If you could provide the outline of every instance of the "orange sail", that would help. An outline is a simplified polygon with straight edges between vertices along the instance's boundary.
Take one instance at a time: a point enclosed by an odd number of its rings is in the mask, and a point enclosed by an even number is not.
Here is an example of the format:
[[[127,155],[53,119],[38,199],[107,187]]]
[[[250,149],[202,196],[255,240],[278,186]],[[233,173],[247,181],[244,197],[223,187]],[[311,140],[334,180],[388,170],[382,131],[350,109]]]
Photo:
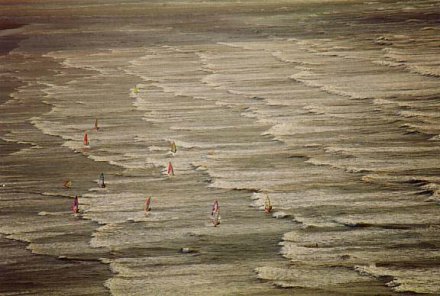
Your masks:
[[[72,182],[70,180],[66,180],[64,183],[64,188],[69,189],[72,187]]]
[[[87,132],[85,132],[83,141],[84,143],[84,145],[88,146],[89,144]]]

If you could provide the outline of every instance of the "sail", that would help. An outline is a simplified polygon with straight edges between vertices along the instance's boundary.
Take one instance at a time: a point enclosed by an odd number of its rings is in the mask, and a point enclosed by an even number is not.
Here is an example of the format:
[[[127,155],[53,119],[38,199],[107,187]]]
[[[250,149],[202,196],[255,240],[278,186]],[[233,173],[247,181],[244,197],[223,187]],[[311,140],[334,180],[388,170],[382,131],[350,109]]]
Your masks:
[[[145,212],[149,212],[151,210],[150,205],[151,201],[151,197],[147,197],[146,202],[145,200],[144,210]]]
[[[212,208],[211,215],[213,215],[219,211],[219,204],[217,200],[215,200],[213,205]]]
[[[211,219],[214,226],[215,227],[220,224],[220,210],[218,201],[216,200],[213,205],[212,208],[211,215]]]
[[[72,212],[74,213],[78,213],[79,211],[79,203],[78,198],[79,197],[75,196],[72,206]]]
[[[66,180],[64,183],[64,188],[69,189],[71,188],[72,184],[73,183],[69,180]]]
[[[95,129],[98,130],[99,130],[98,121],[98,119],[95,119]]]
[[[266,193],[265,202],[265,207],[267,207],[271,206],[271,202],[269,197]]]
[[[87,132],[85,132],[83,141],[85,146],[89,145],[88,136]]]
[[[219,211],[218,211],[213,215],[212,220],[212,222],[214,226],[216,226],[220,224],[220,221],[221,219]]]
[[[99,187],[104,188],[105,186],[104,178],[104,174],[102,172],[99,178],[98,183]]]
[[[174,170],[172,165],[171,162],[169,162],[167,171],[168,175],[174,175]]]
[[[171,152],[176,153],[177,152],[177,148],[175,143],[174,140],[171,144]]]
[[[266,193],[265,202],[265,207],[264,209],[266,213],[267,213],[271,212],[272,208],[271,200],[270,199],[268,195]]]

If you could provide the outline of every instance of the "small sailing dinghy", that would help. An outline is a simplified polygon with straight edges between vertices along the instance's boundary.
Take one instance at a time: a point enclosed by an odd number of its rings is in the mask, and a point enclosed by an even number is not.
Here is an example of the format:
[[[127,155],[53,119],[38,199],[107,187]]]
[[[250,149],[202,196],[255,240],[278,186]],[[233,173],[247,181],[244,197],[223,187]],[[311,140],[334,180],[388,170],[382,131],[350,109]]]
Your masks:
[[[264,205],[264,209],[265,213],[270,213],[272,210],[272,206],[271,201],[268,195],[266,193]]]
[[[139,92],[139,88],[138,87],[134,87],[133,89],[133,93],[136,94],[140,93]]]
[[[84,135],[83,142],[85,146],[89,146],[89,143],[87,131],[86,131]]]
[[[215,200],[213,205],[212,207],[211,216],[211,220],[214,227],[215,227],[220,224],[221,216],[220,218],[220,213],[219,204],[217,200]]]
[[[98,184],[100,188],[105,188],[106,186],[104,179],[104,175],[102,172],[99,177]]]
[[[151,202],[151,197],[149,197],[151,196],[147,197],[144,205],[144,209],[145,215],[148,215],[151,210],[150,204]]]

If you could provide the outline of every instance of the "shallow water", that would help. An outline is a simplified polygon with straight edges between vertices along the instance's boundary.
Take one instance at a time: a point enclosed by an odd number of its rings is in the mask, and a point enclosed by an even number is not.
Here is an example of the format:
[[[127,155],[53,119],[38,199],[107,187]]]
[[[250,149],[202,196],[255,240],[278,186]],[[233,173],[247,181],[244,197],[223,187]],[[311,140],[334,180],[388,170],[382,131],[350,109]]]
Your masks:
[[[23,33],[26,39],[3,60],[23,85],[16,89],[11,99],[1,105],[5,130],[2,140],[28,145],[6,157],[1,182],[13,191],[3,191],[0,207],[15,219],[4,219],[0,231],[13,238],[29,242],[29,249],[36,253],[72,258],[93,258],[109,265],[114,275],[104,283],[112,295],[175,295],[177,288],[182,294],[210,295],[253,294],[289,294],[293,292],[306,295],[333,294],[388,295],[398,292],[437,294],[439,267],[439,141],[440,137],[438,25],[435,20],[436,1],[337,3],[302,2],[282,3],[277,1],[248,3],[222,2],[197,4],[136,2],[147,13],[158,13],[146,21],[130,2],[118,8],[111,3],[99,13],[91,6],[72,5],[73,20],[65,20],[61,26],[30,24]],[[64,202],[66,209],[33,209],[31,215],[20,215],[9,202],[23,199],[31,193]],[[64,178],[74,178],[75,192],[80,193],[81,221],[71,217],[68,211],[73,192],[66,192],[61,185]],[[92,221],[91,235],[63,241],[53,239]],[[222,222],[218,228],[211,227],[209,216],[211,204],[216,199],[220,202]],[[274,207],[273,218],[262,213],[265,192],[269,193]],[[142,211],[145,197],[152,196],[152,212],[146,217]],[[96,184],[100,171],[105,172],[107,187],[101,190]],[[168,161],[172,162],[176,175],[166,176]],[[93,19],[76,17],[84,11],[97,16]],[[89,148],[81,143],[86,130],[90,141]],[[170,153],[170,141],[177,143],[177,154]],[[100,131],[93,130],[95,118],[99,119]],[[189,248],[195,252],[182,254],[180,248]],[[111,16],[112,24],[105,23],[103,15]],[[30,178],[29,167],[35,168]],[[31,5],[27,11],[35,14]]]

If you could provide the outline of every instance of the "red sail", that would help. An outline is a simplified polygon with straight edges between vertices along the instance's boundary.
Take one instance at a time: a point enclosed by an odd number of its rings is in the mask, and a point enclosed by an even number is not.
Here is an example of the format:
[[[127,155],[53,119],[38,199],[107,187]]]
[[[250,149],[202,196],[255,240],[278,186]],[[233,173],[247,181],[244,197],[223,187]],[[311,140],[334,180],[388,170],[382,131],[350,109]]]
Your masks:
[[[84,145],[89,145],[88,136],[86,131],[84,135],[84,141],[83,139]]]
[[[146,201],[145,202],[145,210],[146,212],[150,211],[150,207],[151,197],[147,197]]]

